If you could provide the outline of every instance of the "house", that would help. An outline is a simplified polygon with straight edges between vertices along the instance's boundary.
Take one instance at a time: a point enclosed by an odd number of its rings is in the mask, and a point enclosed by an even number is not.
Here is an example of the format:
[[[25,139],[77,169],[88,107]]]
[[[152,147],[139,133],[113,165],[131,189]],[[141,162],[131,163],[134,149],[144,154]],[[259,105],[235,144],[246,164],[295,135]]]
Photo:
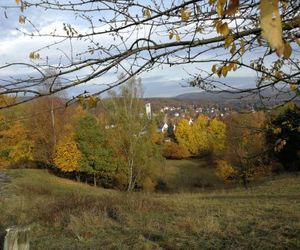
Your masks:
[[[166,122],[164,123],[160,126],[160,131],[163,133],[167,131],[169,126],[168,125]]]

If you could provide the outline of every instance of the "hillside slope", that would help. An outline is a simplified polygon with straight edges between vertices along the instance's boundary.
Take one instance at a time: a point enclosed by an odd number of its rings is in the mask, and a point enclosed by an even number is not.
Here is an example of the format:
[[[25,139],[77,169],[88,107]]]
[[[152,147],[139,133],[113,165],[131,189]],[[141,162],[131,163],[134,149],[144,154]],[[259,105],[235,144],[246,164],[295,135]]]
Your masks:
[[[8,227],[14,225],[31,225],[31,249],[255,249],[300,249],[300,176],[280,176],[248,191],[239,188],[227,191],[219,190],[209,193],[152,194],[148,193],[124,193],[116,191],[92,187],[56,177],[43,170],[10,170],[5,173],[10,176],[12,181],[5,189],[9,196],[0,196],[0,208],[1,234]]]

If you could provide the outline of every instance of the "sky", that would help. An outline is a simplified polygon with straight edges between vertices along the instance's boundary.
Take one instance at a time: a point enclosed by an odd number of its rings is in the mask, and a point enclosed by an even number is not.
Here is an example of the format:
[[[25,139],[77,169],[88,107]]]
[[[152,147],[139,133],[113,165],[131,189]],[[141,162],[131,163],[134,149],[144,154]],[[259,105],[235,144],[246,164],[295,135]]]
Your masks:
[[[42,11],[39,9],[31,8],[22,13],[16,6],[15,1],[11,0],[0,0],[0,5],[9,8],[0,8],[0,23],[1,27],[0,40],[0,66],[14,62],[29,62],[29,53],[48,44],[50,38],[31,38],[22,34],[22,32],[16,30],[16,28],[25,31],[30,31],[28,23],[21,25],[18,21],[20,15],[28,16],[33,23],[44,32],[46,33],[54,29],[61,29],[63,23],[72,23],[79,29],[85,27],[85,22],[74,18],[73,13],[65,13],[62,15],[57,15],[57,13],[52,11]],[[140,75],[144,88],[144,97],[170,97],[186,93],[203,91],[195,87],[188,87],[189,74],[195,74],[199,68],[192,64],[191,65],[168,67],[161,67],[144,73]],[[73,88],[67,91],[68,96],[75,96],[85,90],[92,92],[103,88],[103,83],[107,82],[118,77],[117,74],[110,73],[101,78],[83,85],[79,87]],[[238,71],[233,74],[229,74],[225,81],[235,86],[250,86],[255,84],[255,75],[247,71]],[[32,72],[27,68],[18,67],[4,70],[0,70],[0,79],[7,79],[8,77],[30,75]],[[51,57],[49,57],[50,62],[56,64],[58,59],[62,52],[68,53],[69,49],[69,45],[65,42],[55,50],[51,50]],[[81,47],[87,48],[83,41],[76,44],[74,50],[80,51]],[[108,37],[101,43],[108,44],[113,43],[112,38]],[[201,65],[201,69],[210,71],[211,65]],[[45,49],[41,54],[45,58]],[[59,40],[55,39],[56,43]]]

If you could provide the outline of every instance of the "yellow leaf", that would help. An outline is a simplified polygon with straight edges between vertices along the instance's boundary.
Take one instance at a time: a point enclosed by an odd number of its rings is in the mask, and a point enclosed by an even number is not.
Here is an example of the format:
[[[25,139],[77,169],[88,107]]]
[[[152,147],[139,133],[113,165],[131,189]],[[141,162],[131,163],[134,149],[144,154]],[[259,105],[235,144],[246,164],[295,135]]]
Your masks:
[[[278,128],[274,128],[273,131],[274,135],[275,133],[276,135],[281,133],[282,131],[282,130],[279,126]]]
[[[227,36],[229,34],[229,30],[227,22],[226,22],[222,24],[219,29],[220,33],[224,36]]]
[[[187,22],[189,19],[191,14],[188,9],[184,8],[183,7],[180,11],[180,13],[182,21]]]
[[[227,0],[218,0],[218,2],[216,8],[218,16],[222,16],[224,11],[224,5],[226,1]]]
[[[288,1],[289,0],[282,0],[281,3],[282,1],[282,5],[285,10],[287,9],[289,4]]]
[[[177,32],[176,34],[176,40],[178,43],[181,39],[179,34]]]
[[[234,40],[232,35],[228,36],[225,40],[225,45],[224,43],[225,48],[229,48],[230,46],[233,42],[233,40]]]
[[[24,24],[25,23],[26,17],[22,15],[20,16],[19,17],[19,23]]]
[[[215,65],[213,65],[211,70],[212,70],[213,73],[216,73],[217,69],[217,66]]]
[[[29,54],[29,58],[33,60],[40,59],[40,54],[37,52],[32,52]]]
[[[202,33],[204,30],[204,28],[202,27],[197,27],[196,30],[196,32]]]
[[[149,18],[151,17],[151,11],[148,9],[144,9],[143,14],[144,17]]]
[[[236,52],[236,46],[233,42],[232,47],[230,50],[230,53],[233,54]]]
[[[242,39],[241,38],[240,45],[240,52],[242,56],[245,52],[245,41]]]
[[[235,71],[236,71],[238,67],[236,63],[235,62],[232,68],[234,72]]]
[[[225,77],[226,77],[228,72],[228,68],[226,65],[222,67],[221,72],[224,78]]]
[[[291,85],[290,83],[290,89],[295,92],[299,97],[300,95],[300,91],[297,87],[297,84],[292,83]]]
[[[218,33],[220,33],[220,28],[222,24],[222,21],[220,20],[216,20],[215,19],[214,24]]]
[[[97,100],[98,102],[97,97],[93,96],[90,96],[88,99],[88,105],[91,107],[95,107],[97,104]]]
[[[275,74],[276,78],[281,79],[282,79],[282,75],[278,70]]]
[[[20,0],[15,0],[16,4],[18,5],[20,2]]]
[[[278,0],[263,0],[261,1],[260,2],[260,23],[262,31],[262,36],[268,41],[269,45],[273,50],[274,48],[279,56],[283,55],[284,51],[284,45],[282,37],[282,31],[281,18],[279,13]]]
[[[230,16],[234,15],[237,11],[239,7],[239,0],[231,0],[229,6],[229,7],[226,12],[227,15]]]
[[[285,42],[287,43],[284,43],[284,49],[283,56],[286,60],[287,59],[291,56],[292,52],[292,48],[289,43]]]
[[[222,68],[219,68],[217,72],[218,77],[220,78],[222,74]]]

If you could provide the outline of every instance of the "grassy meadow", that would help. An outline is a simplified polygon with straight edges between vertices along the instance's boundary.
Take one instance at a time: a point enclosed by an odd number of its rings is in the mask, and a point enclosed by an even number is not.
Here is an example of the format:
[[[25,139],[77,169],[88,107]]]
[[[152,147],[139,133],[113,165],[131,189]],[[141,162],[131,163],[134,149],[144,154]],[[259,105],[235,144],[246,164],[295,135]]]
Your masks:
[[[201,178],[195,174],[206,173],[209,177],[206,183],[209,189],[214,185],[214,189],[209,192],[201,184],[199,191],[192,193],[186,191],[165,193],[147,193],[141,192],[129,193],[92,187],[88,185],[56,177],[44,170],[7,170],[6,174],[11,177],[11,183],[1,188],[0,201],[0,227],[2,238],[5,228],[15,225],[31,227],[31,249],[300,249],[300,176],[287,175],[275,177],[247,190],[238,187],[229,189],[224,189],[207,166],[198,167],[196,160],[187,166],[185,177],[180,170],[188,161],[173,161],[166,164],[166,168],[162,174],[171,189],[176,190],[177,185],[186,184],[185,188],[188,189],[188,178],[192,184]]]
[[[160,175],[161,180],[163,180],[166,184],[166,189],[171,192],[191,192],[209,190],[213,190],[217,188],[223,188],[225,187],[222,181],[217,177],[215,173],[215,169],[211,167],[207,160],[203,159],[185,159],[181,160],[166,160],[166,163]]]

